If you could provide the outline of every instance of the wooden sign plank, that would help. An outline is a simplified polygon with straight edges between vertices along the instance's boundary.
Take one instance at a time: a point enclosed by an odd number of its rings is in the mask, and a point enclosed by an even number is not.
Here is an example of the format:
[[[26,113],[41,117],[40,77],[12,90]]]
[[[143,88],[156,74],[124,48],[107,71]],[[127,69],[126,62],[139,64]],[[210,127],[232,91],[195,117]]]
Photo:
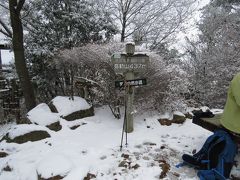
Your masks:
[[[137,73],[146,71],[147,68],[149,63],[149,56],[148,56],[145,54],[136,54],[129,56],[126,54],[114,54],[112,57],[112,62],[114,69],[115,72],[118,73],[123,73],[131,71],[132,72]]]

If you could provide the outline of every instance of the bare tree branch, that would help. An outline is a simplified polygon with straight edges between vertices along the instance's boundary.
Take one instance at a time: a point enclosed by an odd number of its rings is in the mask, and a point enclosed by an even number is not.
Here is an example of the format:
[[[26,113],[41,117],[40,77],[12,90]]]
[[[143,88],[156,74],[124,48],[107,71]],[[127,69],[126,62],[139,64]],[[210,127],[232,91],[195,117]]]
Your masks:
[[[4,34],[6,36],[11,38],[11,36],[9,36],[9,34],[4,31],[5,30],[0,29],[0,33]]]
[[[4,22],[0,19],[0,24],[1,24],[5,31],[5,33],[2,32],[4,31],[1,31],[3,34],[11,38],[12,38],[12,32],[11,31]]]
[[[0,3],[0,6],[7,10],[9,10],[9,8],[4,5]]]

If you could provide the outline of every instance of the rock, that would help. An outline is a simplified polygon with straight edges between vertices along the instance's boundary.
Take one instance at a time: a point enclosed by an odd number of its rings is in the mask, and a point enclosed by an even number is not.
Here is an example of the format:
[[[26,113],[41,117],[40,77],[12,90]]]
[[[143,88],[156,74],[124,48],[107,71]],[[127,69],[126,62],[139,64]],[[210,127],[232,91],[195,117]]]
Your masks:
[[[4,140],[9,143],[16,143],[21,144],[30,141],[36,141],[44,139],[50,137],[49,133],[47,132],[47,128],[45,127],[40,126],[31,124],[20,124],[22,125],[17,125],[12,127],[3,138],[1,141]]]
[[[37,141],[50,137],[49,133],[45,131],[41,131],[43,130],[39,131],[34,131],[27,133],[23,135],[21,135],[12,139],[8,136],[8,133],[3,139],[7,140],[6,141],[6,142],[11,143],[15,143],[20,144],[30,141],[35,142],[33,141]]]
[[[63,177],[59,175],[48,178],[47,179],[43,178],[39,175],[38,176],[38,180],[60,180],[64,178],[65,177]]]
[[[108,157],[104,155],[104,156],[99,157],[101,158],[99,159],[104,160]]]
[[[46,154],[38,163],[36,170],[38,176],[38,180],[59,180],[64,178],[65,177],[66,177],[73,167],[73,165],[71,161],[66,157],[62,154],[60,154],[56,152],[51,152],[53,153]]]
[[[180,124],[184,123],[186,119],[185,115],[179,112],[174,112],[172,120],[166,119],[167,118],[162,119],[158,119],[159,123],[162,125],[168,126],[172,125],[172,123]]]
[[[173,120],[172,118],[173,123],[179,124],[183,124],[185,122],[186,118],[184,114],[177,113],[175,114],[174,112],[173,116]]]
[[[77,111],[72,113],[68,115],[63,117],[65,119],[68,121],[72,121],[77,119],[81,119],[87,117],[94,116],[94,110],[93,105],[91,108],[84,110]]]
[[[3,170],[4,171],[11,172],[13,169],[8,165],[4,167]]]
[[[193,115],[192,114],[188,112],[189,113],[184,114],[187,119],[192,119],[193,117]]]
[[[96,175],[94,174],[88,173],[86,177],[85,176],[83,180],[88,180],[96,178]]]
[[[63,118],[69,121],[72,121],[77,119],[81,119],[87,117],[93,116],[94,114],[94,108],[84,99],[80,97],[74,96],[74,100],[70,99],[72,98],[61,96],[57,96],[49,103],[50,109],[55,112],[59,112],[57,113]]]
[[[58,121],[56,122],[55,122],[51,124],[46,126],[48,128],[51,130],[56,131],[58,131],[62,129],[62,127],[59,121]]]
[[[74,130],[78,128],[79,126],[80,128],[80,125],[76,125],[69,128],[73,130]]]
[[[135,165],[131,167],[135,170],[139,168],[141,166],[139,164],[135,164]]]
[[[166,147],[164,145],[159,148],[161,149],[165,149]]]
[[[75,125],[71,127],[69,128],[73,130],[74,130],[83,125],[86,125],[88,123],[82,123],[79,125]]]
[[[62,129],[62,127],[59,122],[61,118],[60,117],[58,113],[53,113],[47,104],[43,103],[39,104],[37,106],[27,113],[27,117],[32,124],[36,124],[42,126],[44,126],[54,131],[58,131]]]
[[[170,126],[172,123],[172,121],[168,119],[158,119],[159,123],[164,126]]]
[[[51,112],[56,113],[58,113],[57,109],[54,105],[52,101],[51,100],[48,104],[49,108],[50,108]]]
[[[126,159],[130,158],[129,157],[129,155],[127,154],[123,154],[120,156]]]
[[[4,158],[5,157],[9,155],[5,152],[0,152],[0,158]]]
[[[127,167],[127,163],[128,165],[127,161],[124,161],[120,162],[121,163],[117,166],[120,167]]]

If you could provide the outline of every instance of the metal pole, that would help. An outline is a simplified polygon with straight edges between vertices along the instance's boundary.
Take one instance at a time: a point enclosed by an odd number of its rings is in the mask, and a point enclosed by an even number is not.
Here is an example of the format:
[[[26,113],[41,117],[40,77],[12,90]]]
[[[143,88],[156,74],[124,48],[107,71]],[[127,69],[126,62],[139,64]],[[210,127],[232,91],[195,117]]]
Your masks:
[[[124,103],[125,108],[124,113],[124,118],[122,132],[122,136],[121,140],[120,151],[122,151],[122,147],[123,141],[124,131],[126,131],[127,126],[126,123],[127,119],[126,118],[127,107],[126,106],[126,98],[125,96]],[[125,145],[127,146],[128,145],[127,140],[127,132],[124,133],[126,133],[126,141]]]

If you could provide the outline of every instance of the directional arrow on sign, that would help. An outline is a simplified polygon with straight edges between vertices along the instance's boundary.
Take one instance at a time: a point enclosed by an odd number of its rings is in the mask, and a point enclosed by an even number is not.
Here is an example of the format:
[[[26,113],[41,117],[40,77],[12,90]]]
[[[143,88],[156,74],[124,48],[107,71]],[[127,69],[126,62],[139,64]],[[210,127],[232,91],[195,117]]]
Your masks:
[[[119,81],[115,81],[115,87],[118,88],[124,87],[126,81],[127,83],[127,85],[132,86],[138,86],[147,85],[147,81],[144,77],[144,79],[136,79],[124,81],[123,80]]]

